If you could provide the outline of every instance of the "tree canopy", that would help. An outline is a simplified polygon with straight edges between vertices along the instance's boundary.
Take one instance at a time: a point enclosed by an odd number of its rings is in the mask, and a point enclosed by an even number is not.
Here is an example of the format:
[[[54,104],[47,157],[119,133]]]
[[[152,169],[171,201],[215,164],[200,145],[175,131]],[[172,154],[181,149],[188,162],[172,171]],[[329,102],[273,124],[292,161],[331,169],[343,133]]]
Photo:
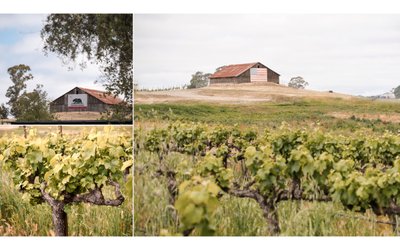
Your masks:
[[[305,87],[309,85],[309,83],[304,80],[303,77],[299,76],[291,78],[288,84],[289,87],[300,89],[304,89]]]
[[[6,107],[4,103],[0,105],[0,119],[7,119],[8,117],[9,111],[7,107]]]
[[[47,96],[47,92],[42,89],[43,85],[38,84],[35,89],[31,92],[26,92],[21,95],[18,99],[16,103],[17,105],[22,111],[18,117],[16,117],[18,120],[27,121],[53,120],[54,119],[53,115],[49,111],[49,102]]]
[[[19,64],[9,68],[8,69],[7,71],[10,76],[10,78],[13,83],[13,85],[8,88],[5,96],[9,98],[9,100],[7,103],[10,107],[10,114],[16,117],[20,116],[20,115],[22,111],[18,105],[17,106],[17,101],[18,99],[26,88],[26,82],[33,79],[33,74],[29,73],[31,70],[29,66],[23,64]]]
[[[14,116],[17,120],[32,121],[46,120],[50,120],[54,119],[51,113],[50,113],[48,104],[49,102],[46,91],[42,89],[43,85],[37,85],[35,89],[31,92],[26,91],[27,86],[26,82],[33,79],[33,76],[30,72],[30,67],[24,64],[20,64],[9,68],[8,71],[10,78],[13,83],[6,91],[6,97],[10,98],[7,103],[10,107],[9,113]]]
[[[399,99],[400,97],[400,85],[398,86],[397,87],[393,89],[393,93],[394,93],[396,99]]]
[[[209,78],[211,74],[209,73],[205,73],[198,71],[194,74],[193,73],[190,83],[191,84],[187,87],[190,88],[199,88],[204,87],[208,85]]]

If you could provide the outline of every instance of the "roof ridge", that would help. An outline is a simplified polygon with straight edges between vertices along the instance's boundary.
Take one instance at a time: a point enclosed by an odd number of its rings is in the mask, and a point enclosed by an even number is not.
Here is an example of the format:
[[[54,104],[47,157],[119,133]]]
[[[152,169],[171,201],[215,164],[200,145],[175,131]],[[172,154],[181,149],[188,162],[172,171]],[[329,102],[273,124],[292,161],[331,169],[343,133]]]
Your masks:
[[[228,66],[243,65],[253,65],[258,63],[260,62],[254,62],[250,63],[245,63],[235,64],[225,65],[225,67]]]
[[[97,91],[98,92],[108,93],[109,92],[101,90],[86,88],[80,87],[76,87],[83,90]]]

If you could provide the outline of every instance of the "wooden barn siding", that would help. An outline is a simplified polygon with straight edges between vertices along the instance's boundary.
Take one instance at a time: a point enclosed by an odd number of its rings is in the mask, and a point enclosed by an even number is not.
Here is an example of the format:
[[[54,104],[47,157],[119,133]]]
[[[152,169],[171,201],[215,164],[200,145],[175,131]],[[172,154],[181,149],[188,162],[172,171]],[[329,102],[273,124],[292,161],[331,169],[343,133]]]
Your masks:
[[[267,76],[268,82],[273,82],[279,84],[279,75],[273,71],[269,69],[268,70],[268,78]]]
[[[75,88],[57,99],[50,104],[50,111],[53,112],[68,112],[68,94],[86,94],[85,92],[79,89]],[[86,110],[84,111],[103,112],[110,108],[109,105],[102,102],[96,98],[88,94],[88,106]]]

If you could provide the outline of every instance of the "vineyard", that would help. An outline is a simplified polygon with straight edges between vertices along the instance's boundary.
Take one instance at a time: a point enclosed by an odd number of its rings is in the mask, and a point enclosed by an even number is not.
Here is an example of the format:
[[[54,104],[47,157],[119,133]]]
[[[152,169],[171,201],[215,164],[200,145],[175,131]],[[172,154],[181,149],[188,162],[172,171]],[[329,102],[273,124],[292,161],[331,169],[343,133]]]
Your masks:
[[[318,127],[299,128],[285,124],[279,127],[263,130],[237,126],[196,123],[177,121],[168,125],[136,126],[134,133],[135,169],[135,235],[339,235],[398,235],[398,217],[400,210],[400,135],[390,131],[373,133],[369,130],[363,129],[348,133],[330,132]]]
[[[132,178],[130,174],[132,165],[132,140],[130,127],[104,127],[104,129],[93,128],[89,131],[84,130],[77,133],[62,133],[62,131],[45,133],[33,129],[27,130],[25,134],[13,133],[9,131],[0,138],[0,174],[1,178],[0,191],[0,235],[55,235],[59,236],[76,235],[132,235]]]

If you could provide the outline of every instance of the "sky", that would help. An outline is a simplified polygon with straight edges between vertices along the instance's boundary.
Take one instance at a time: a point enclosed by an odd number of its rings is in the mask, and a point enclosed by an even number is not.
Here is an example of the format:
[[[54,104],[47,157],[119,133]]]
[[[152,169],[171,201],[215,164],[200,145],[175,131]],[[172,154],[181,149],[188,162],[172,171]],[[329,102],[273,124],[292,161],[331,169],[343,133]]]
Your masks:
[[[325,91],[329,90],[356,95],[372,95],[385,93],[400,84],[400,15],[380,14],[212,14],[137,14],[134,18],[134,66],[135,82],[142,88],[161,88],[189,84],[192,75],[197,71],[213,73],[217,67],[225,65],[254,62],[260,62],[280,74],[280,83],[287,84],[292,77],[301,76],[309,83],[308,89]]]
[[[44,89],[48,94],[50,101],[55,99],[76,86],[102,90],[103,88],[100,83],[94,84],[95,81],[99,79],[100,73],[96,65],[88,63],[86,68],[82,70],[77,65],[73,70],[69,70],[69,65],[64,65],[61,60],[54,54],[45,55],[43,51],[43,42],[40,36],[40,32],[44,24],[45,19],[47,15],[37,14],[27,15],[29,14],[0,14],[0,104],[5,103],[9,100],[5,96],[8,87],[12,85],[7,69],[15,65],[24,64],[30,66],[34,79],[26,82],[28,91],[34,89],[37,84],[42,84]]]

